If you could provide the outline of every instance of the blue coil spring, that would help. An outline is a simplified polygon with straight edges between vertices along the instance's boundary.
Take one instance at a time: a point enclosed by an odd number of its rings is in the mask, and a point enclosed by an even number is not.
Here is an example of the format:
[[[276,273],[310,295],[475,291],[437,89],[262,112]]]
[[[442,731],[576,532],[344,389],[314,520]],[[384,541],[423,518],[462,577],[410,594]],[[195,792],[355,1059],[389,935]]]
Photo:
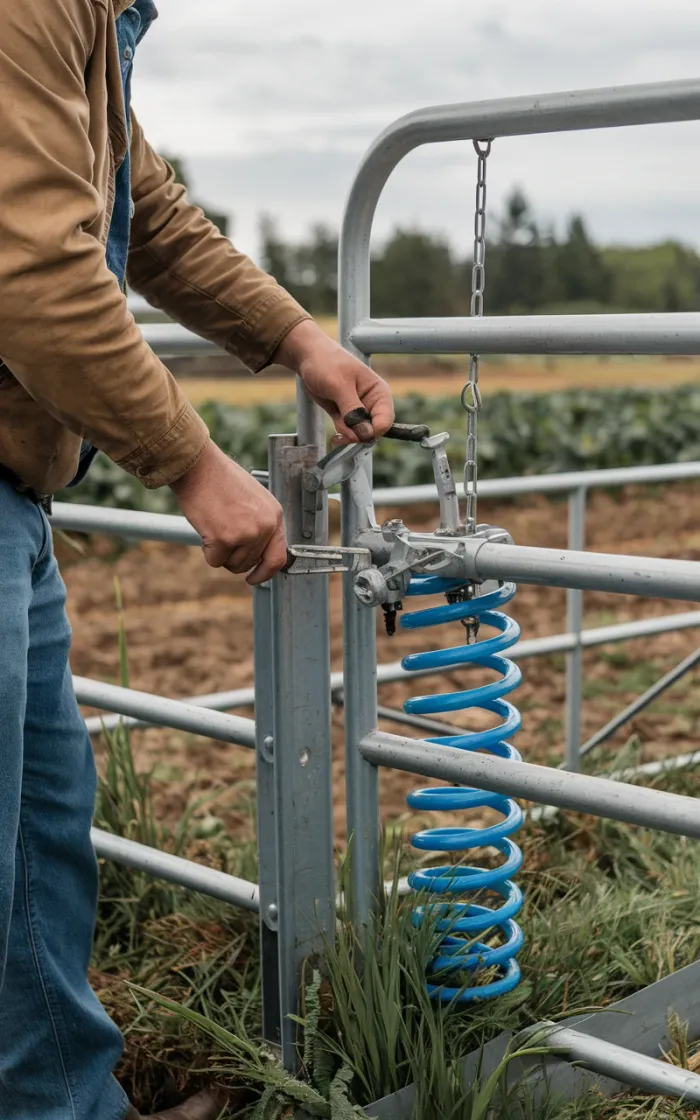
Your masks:
[[[444,933],[429,970],[428,989],[432,996],[446,1002],[471,1002],[496,998],[514,989],[521,978],[516,956],[523,944],[523,934],[514,919],[522,905],[522,893],[512,879],[522,864],[522,852],[509,837],[519,829],[523,821],[522,809],[508,797],[468,788],[442,787],[418,790],[407,797],[411,809],[454,812],[492,808],[503,818],[487,828],[445,827],[422,831],[412,837],[412,846],[424,852],[467,853],[476,848],[491,848],[502,854],[504,860],[494,870],[460,864],[422,869],[409,876],[410,888],[440,898],[415,907],[413,923],[420,926],[429,914],[438,935]],[[412,698],[403,705],[408,713],[423,715],[478,709],[497,715],[500,724],[487,730],[433,738],[428,741],[471,751],[485,751],[502,758],[520,761],[520,754],[506,740],[521,728],[521,714],[504,697],[516,689],[522,678],[517,665],[501,654],[516,643],[521,633],[517,623],[497,609],[511,601],[516,591],[515,584],[502,584],[498,590],[473,599],[436,606],[403,615],[401,625],[406,629],[420,629],[473,617],[498,633],[479,642],[446,649],[410,655],[401,662],[407,671],[476,666],[496,671],[499,680],[463,691]],[[456,585],[438,577],[426,576],[412,579],[408,595],[432,595],[450,590]],[[456,974],[471,974],[496,968],[495,979],[483,984],[450,986],[449,979]],[[500,895],[504,902],[495,909],[469,900],[469,896],[486,890]],[[490,932],[489,942],[498,934],[497,946],[478,940]],[[441,901],[448,895],[455,901]]]

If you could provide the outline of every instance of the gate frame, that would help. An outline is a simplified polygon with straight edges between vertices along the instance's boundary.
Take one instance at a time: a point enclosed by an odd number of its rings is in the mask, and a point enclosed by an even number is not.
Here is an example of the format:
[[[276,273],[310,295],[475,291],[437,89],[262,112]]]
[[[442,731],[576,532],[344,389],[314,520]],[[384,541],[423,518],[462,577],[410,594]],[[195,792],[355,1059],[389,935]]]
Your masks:
[[[488,141],[509,136],[700,119],[700,81],[689,81],[519,98],[418,110],[391,124],[374,143],[361,164],[350,191],[342,224],[339,251],[339,329],[341,344],[368,364],[372,353],[700,353],[700,316],[533,316],[372,320],[370,302],[370,242],[375,209],[390,174],[407,153],[424,144],[449,141]],[[536,794],[536,778],[523,782],[522,765],[376,732],[361,734],[377,704],[376,658],[368,647],[351,662],[352,677],[346,680],[346,766],[349,774],[362,775],[361,789],[375,789],[368,767],[386,765],[443,779],[464,780],[475,788],[509,792],[572,808],[581,804],[582,787],[574,794],[580,761],[582,582],[568,583],[567,622],[577,641],[567,656],[566,761],[571,773],[558,772],[562,787],[543,773],[542,782],[550,792]],[[362,858],[354,861],[353,895],[357,900],[378,894],[379,882],[370,860],[379,843],[379,811],[374,796],[356,797],[357,776],[347,791],[348,833]],[[700,1079],[679,1078],[672,1090],[665,1070],[651,1057],[665,1037],[667,1010],[655,989],[656,1005],[646,1014],[653,1047],[644,1054],[623,1049],[617,1071],[631,1070],[630,1080],[650,1091],[671,1091],[700,1101]],[[611,1048],[584,1034],[578,1041],[572,1030],[566,1057],[597,1073],[611,1072],[605,1058]],[[569,498],[569,538],[572,549],[583,548],[586,489],[585,482]],[[354,635],[358,627],[358,602],[352,602],[352,575],[344,575],[344,603]],[[348,547],[356,543],[353,515],[344,511],[342,543]],[[597,815],[609,816],[614,810],[602,791],[591,800]],[[561,1059],[557,1064],[569,1089],[577,1077],[573,1067]],[[396,1118],[410,1114],[388,1103],[381,1116]],[[374,649],[375,633],[365,626],[362,639]],[[368,907],[356,904],[356,922],[364,922]],[[351,498],[347,483],[340,498],[344,508]],[[696,980],[700,973],[699,961],[689,970]],[[606,791],[615,800],[615,789]],[[644,992],[637,994],[645,1005]]]

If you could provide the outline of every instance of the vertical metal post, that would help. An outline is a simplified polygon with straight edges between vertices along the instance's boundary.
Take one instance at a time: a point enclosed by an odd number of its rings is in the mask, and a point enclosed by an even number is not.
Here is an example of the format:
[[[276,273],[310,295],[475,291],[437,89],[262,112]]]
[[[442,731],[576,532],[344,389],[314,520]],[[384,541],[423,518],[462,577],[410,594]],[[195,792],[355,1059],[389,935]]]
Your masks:
[[[361,756],[359,745],[364,736],[377,725],[376,623],[375,612],[359,603],[354,595],[352,577],[346,574],[343,578],[343,624],[347,827],[350,846],[350,874],[347,903],[358,928],[365,925],[381,889],[378,769]],[[356,323],[370,314],[370,279],[369,242],[360,246],[355,235],[352,211],[358,200],[350,198],[340,234],[338,307],[340,343],[350,352],[369,364],[369,357],[359,352],[352,344],[350,334]],[[349,482],[341,486],[341,510],[342,544],[353,546],[358,525]],[[364,465],[371,488],[372,474],[371,458]],[[367,199],[367,213],[372,213],[376,201]]]
[[[321,408],[314,403],[308,395],[301,381],[298,377],[296,394],[297,410],[297,442],[299,446],[314,447],[316,450],[318,460],[326,454],[326,415]],[[328,540],[328,502],[325,494],[322,494],[322,505],[317,514],[313,541],[307,540],[303,543],[325,544]]]
[[[260,909],[260,946],[263,1016],[263,1036],[268,1043],[279,1048],[281,1041],[280,969],[278,946],[277,849],[276,830],[273,709],[274,697],[272,654],[272,592],[269,584],[255,589],[253,596],[255,708],[256,720],[256,782]]]
[[[381,886],[378,769],[364,758],[359,749],[360,741],[377,726],[376,617],[375,611],[359,603],[354,593],[352,574],[343,576],[343,625],[347,824],[350,861],[350,875],[346,886],[348,907],[358,928],[365,925],[378,898]],[[349,483],[343,483],[341,498],[342,543],[353,546],[357,529],[357,509],[353,502]]]
[[[570,588],[567,592],[567,631],[575,635],[576,645],[566,656],[566,750],[565,769],[575,772],[580,772],[582,680],[582,650],[581,637],[583,626],[583,591]],[[582,551],[585,544],[585,527],[587,492],[586,487],[579,487],[568,495],[568,549]]]
[[[326,434],[326,418],[324,413],[311,399],[306,392],[301,379],[297,379],[296,399],[297,403],[297,441],[300,446],[312,445],[318,448],[321,458],[325,452]]]
[[[278,928],[282,1060],[289,1071],[298,1068],[297,1028],[289,1016],[299,1011],[299,990],[304,961],[320,957],[326,941],[334,936],[335,906],[332,799],[330,664],[328,581],[323,575],[295,576],[280,574],[272,582],[272,655],[274,694],[273,717]],[[317,461],[317,447],[310,445],[298,447],[294,436],[270,437],[270,488],[283,506],[288,538],[291,543],[301,542],[301,473]]]

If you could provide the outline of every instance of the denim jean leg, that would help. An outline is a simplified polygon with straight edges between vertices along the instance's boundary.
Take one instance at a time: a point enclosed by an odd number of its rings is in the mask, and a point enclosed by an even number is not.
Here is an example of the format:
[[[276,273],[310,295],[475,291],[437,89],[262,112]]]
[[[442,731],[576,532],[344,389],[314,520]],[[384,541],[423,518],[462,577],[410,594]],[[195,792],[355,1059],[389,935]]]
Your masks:
[[[89,837],[95,793],[95,771],[91,745],[74,695],[68,662],[71,633],[65,612],[65,590],[50,548],[50,535],[44,514],[22,498],[24,519],[45,536],[35,559],[23,556],[25,568],[31,568],[29,602],[25,593],[26,672],[22,775],[16,843],[14,893],[7,944],[5,980],[0,995],[0,1116],[13,1120],[121,1120],[128,1108],[125,1096],[111,1073],[121,1054],[122,1038],[89,986],[87,974],[93,939],[97,892],[97,864]],[[1,594],[0,619],[4,616],[8,595]]]
[[[4,984],[15,886],[15,862],[19,828],[29,637],[28,613],[31,596],[32,569],[41,549],[44,536],[38,513],[33,522],[23,517],[26,506],[5,482],[0,480],[0,833],[0,1101],[2,1096],[9,1038],[5,1035],[3,1009],[6,1005]],[[9,1030],[14,1033],[15,1025],[13,1017],[9,1015]]]

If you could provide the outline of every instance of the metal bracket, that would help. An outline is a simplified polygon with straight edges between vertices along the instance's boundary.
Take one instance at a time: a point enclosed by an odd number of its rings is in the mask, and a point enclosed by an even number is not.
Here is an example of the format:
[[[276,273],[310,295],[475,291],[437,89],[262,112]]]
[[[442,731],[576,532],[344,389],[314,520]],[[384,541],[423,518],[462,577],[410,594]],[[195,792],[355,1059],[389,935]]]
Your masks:
[[[302,538],[312,543],[315,539],[315,527],[317,514],[322,507],[322,495],[332,487],[353,477],[361,464],[371,453],[377,442],[351,444],[335,450],[302,474]]]
[[[380,569],[370,582],[364,573],[355,582],[355,594],[364,605],[378,605],[389,600],[388,587],[393,578],[409,572],[436,575],[448,579],[460,579],[466,582],[482,583],[476,564],[477,553],[487,543],[513,544],[512,539],[505,529],[484,524],[477,526],[475,534],[458,536],[411,532],[399,519],[384,524],[380,529],[360,530],[357,534],[357,542],[370,551],[375,566]]]
[[[322,493],[343,482],[351,482],[353,500],[359,509],[359,523],[364,528],[376,528],[376,522],[371,492],[365,473],[361,468],[364,462],[371,454],[378,441],[349,444],[333,451],[315,465],[302,473],[302,537],[304,541],[315,542],[315,522],[320,507]],[[455,485],[445,448],[450,434],[444,432],[431,436],[426,425],[406,425],[394,424],[384,437],[411,442],[430,452],[440,508],[440,533],[447,536],[463,533]]]
[[[371,552],[367,548],[304,545],[288,547],[288,559],[283,571],[289,575],[311,575],[359,572],[371,566],[372,562]]]
[[[446,431],[432,436],[425,437],[421,442],[420,447],[431,451],[433,472],[438,495],[440,515],[440,532],[446,534],[458,534],[465,531],[461,521],[459,505],[454,479],[445,448],[450,436]]]

